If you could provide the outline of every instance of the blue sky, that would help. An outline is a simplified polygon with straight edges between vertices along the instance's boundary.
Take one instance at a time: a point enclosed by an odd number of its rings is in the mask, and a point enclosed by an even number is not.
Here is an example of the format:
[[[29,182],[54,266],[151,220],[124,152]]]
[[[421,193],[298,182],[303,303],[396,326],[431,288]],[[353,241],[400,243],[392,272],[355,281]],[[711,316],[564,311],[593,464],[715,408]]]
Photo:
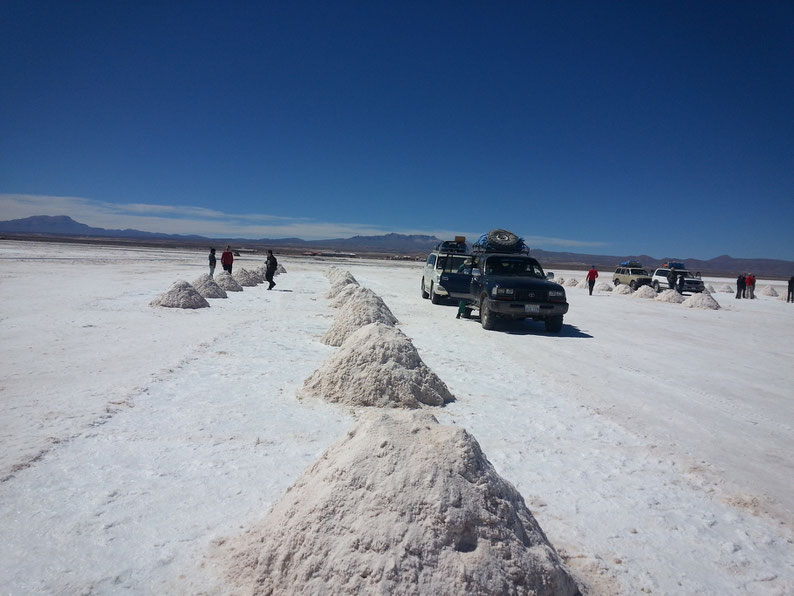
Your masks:
[[[539,248],[595,253],[710,258],[716,256],[794,258],[794,2],[770,0],[755,2],[371,2],[31,1],[4,0],[0,5],[0,219],[63,214],[94,226],[217,236],[326,238],[392,232],[474,236],[496,227],[514,230]]]

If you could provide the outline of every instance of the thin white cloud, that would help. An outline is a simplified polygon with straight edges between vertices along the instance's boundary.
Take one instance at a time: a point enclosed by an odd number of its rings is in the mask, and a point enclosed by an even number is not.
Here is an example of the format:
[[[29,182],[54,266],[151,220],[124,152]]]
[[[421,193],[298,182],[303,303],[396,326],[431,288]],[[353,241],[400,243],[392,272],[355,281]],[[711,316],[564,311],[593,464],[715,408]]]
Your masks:
[[[294,237],[310,240],[349,237],[359,235],[381,235],[389,233],[431,235],[441,238],[451,238],[457,235],[465,235],[472,243],[481,233],[442,230],[397,229],[354,223],[329,223],[306,218],[291,218],[260,213],[230,214],[217,210],[191,206],[170,206],[135,203],[117,204],[79,197],[70,197],[43,195],[0,194],[0,219],[7,220],[42,215],[66,215],[89,226],[110,229],[136,229],[151,232],[215,237],[262,238],[277,238]],[[601,247],[607,243],[534,236],[523,236],[531,247]]]

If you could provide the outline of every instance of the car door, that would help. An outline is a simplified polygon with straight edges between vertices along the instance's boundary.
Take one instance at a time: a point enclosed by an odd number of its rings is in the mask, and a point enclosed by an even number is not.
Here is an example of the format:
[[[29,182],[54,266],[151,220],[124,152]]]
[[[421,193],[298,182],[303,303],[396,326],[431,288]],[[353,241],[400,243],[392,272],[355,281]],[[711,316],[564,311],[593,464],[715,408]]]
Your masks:
[[[464,255],[456,255],[445,260],[442,264],[442,268],[440,278],[440,284],[448,293],[451,298],[461,299],[469,296],[472,277],[472,272],[471,263],[465,261],[469,258]]]

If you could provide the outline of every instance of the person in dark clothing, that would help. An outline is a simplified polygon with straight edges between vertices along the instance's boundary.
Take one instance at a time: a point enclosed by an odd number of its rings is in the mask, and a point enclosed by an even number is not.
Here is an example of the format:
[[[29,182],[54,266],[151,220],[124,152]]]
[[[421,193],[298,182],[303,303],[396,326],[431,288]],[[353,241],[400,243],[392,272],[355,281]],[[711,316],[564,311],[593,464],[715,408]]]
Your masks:
[[[667,277],[669,288],[670,289],[675,289],[676,282],[677,278],[677,273],[675,269],[676,268],[671,268],[668,273]]]
[[[678,276],[676,284],[676,289],[679,294],[683,294],[684,287],[685,275],[682,273],[678,275]]]
[[[267,253],[268,255],[266,261],[266,271],[265,278],[269,285],[268,290],[272,290],[272,288],[277,284],[273,281],[273,277],[278,267],[278,263],[276,258],[273,254],[272,250],[268,250]]]
[[[788,280],[787,303],[790,302],[794,303],[794,276],[790,276],[792,277]]]
[[[228,244],[226,248],[222,254],[221,261],[223,269],[232,275],[232,269],[234,257],[230,247]]]
[[[209,259],[209,275],[211,278],[214,276],[214,272],[216,265],[215,248],[210,248]]]
[[[744,274],[740,274],[737,278],[736,283],[737,291],[736,295],[736,299],[741,299],[744,295],[746,287]]]

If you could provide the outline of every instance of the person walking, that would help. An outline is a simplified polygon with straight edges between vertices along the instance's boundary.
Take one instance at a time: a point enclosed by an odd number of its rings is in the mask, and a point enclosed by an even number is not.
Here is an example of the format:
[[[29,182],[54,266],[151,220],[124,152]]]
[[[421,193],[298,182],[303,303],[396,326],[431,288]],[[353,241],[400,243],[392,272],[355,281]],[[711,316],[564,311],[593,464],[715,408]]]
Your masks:
[[[792,277],[788,280],[787,303],[789,302],[794,303],[794,276],[790,276]]]
[[[266,271],[265,278],[269,285],[268,290],[272,290],[272,288],[277,284],[273,281],[273,277],[278,267],[278,263],[276,258],[273,254],[272,250],[269,249],[267,252],[268,255],[266,261]]]
[[[740,274],[737,278],[736,283],[737,291],[736,295],[736,299],[740,299],[744,296],[745,290],[745,278],[743,274]]]
[[[684,273],[679,273],[678,276],[676,284],[676,289],[679,294],[683,294],[685,282],[685,277]]]
[[[214,272],[216,265],[215,248],[210,248],[209,258],[209,275],[211,278],[214,276]]]
[[[749,299],[755,299],[754,293],[755,285],[755,277],[752,273],[748,273],[745,279],[746,291],[746,297]]]
[[[587,284],[588,282],[589,295],[592,295],[595,283],[598,276],[598,272],[593,264],[588,272],[586,278]]]
[[[223,269],[231,275],[234,257],[233,259],[233,254],[229,245],[228,244],[221,257],[221,262]]]

